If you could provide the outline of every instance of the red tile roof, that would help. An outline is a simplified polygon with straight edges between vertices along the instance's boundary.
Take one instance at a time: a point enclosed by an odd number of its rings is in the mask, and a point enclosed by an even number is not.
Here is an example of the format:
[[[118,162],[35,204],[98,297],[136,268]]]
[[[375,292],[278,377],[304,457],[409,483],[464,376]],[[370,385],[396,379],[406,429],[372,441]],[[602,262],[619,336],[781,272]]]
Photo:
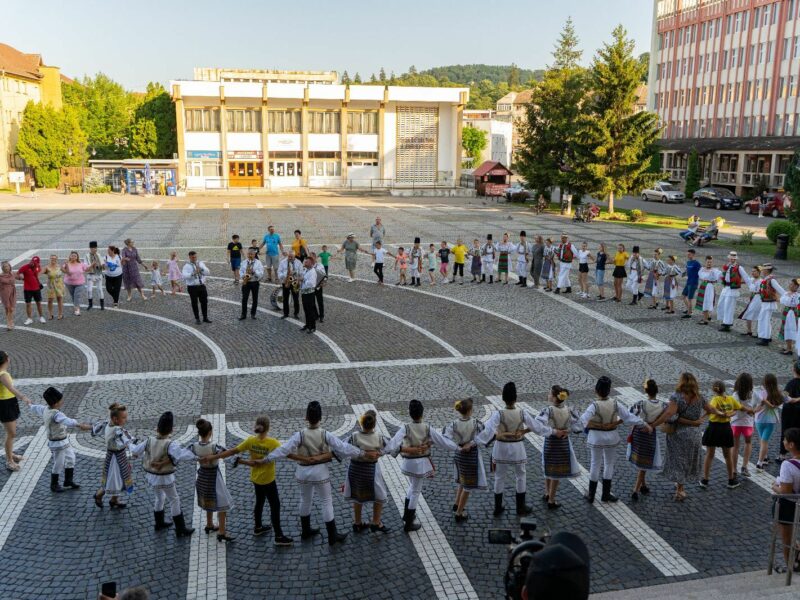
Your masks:
[[[527,104],[531,103],[533,90],[525,90],[517,94],[516,98],[514,99],[513,104],[518,105],[523,104]]]
[[[493,161],[484,161],[473,173],[473,177],[480,177],[485,175],[496,168],[499,168],[506,171],[510,176],[512,173],[510,170],[499,162]]]
[[[29,79],[38,80],[43,77],[39,70],[39,66],[43,64],[40,54],[29,54],[23,53],[8,45],[0,43],[0,71],[13,75]]]

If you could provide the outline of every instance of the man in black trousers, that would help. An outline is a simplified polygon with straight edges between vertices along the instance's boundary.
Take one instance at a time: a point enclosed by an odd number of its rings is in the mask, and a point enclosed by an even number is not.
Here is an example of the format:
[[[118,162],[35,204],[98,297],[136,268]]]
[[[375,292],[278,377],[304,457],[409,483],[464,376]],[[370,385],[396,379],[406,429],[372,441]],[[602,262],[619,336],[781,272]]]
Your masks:
[[[278,268],[278,283],[282,286],[283,304],[283,314],[282,319],[288,318],[289,315],[290,297],[293,303],[293,315],[296,320],[299,316],[300,305],[299,300],[299,294],[295,290],[293,286],[293,281],[302,277],[303,264],[296,258],[294,252],[290,250],[285,258],[280,261]]]
[[[306,321],[305,325],[301,330],[310,333],[314,333],[316,329],[317,312],[316,295],[317,282],[319,277],[312,258],[306,258],[303,266],[305,267],[303,278],[300,290],[300,294]]]
[[[205,284],[206,277],[210,276],[210,270],[206,267],[204,263],[198,260],[196,251],[191,250],[188,254],[188,262],[182,267],[182,276],[186,283],[189,296],[190,296],[192,308],[197,325],[201,323],[200,316],[201,309],[203,317],[202,321],[206,323],[212,323],[208,318],[208,296]]]
[[[264,274],[264,269],[262,264],[256,257],[255,250],[251,248],[247,252],[247,259],[243,261],[240,267],[239,273],[242,284],[242,294],[241,315],[239,320],[245,320],[247,317],[248,298],[252,295],[251,318],[256,320],[256,313],[258,305],[258,299],[260,284],[260,280]]]

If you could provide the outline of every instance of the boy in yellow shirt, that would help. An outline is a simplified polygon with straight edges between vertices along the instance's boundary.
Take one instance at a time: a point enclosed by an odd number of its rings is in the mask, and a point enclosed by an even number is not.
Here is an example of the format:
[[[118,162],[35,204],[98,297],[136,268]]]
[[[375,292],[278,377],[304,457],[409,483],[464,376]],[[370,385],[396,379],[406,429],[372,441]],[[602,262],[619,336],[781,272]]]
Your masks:
[[[714,459],[716,448],[721,448],[726,464],[728,476],[727,488],[732,489],[741,486],[736,477],[732,451],[734,444],[733,434],[730,422],[732,417],[739,411],[743,411],[751,415],[755,413],[753,409],[740,403],[737,399],[730,395],[726,395],[726,387],[723,381],[715,381],[712,386],[712,390],[715,394],[708,404],[709,424],[702,437],[702,443],[706,448],[703,470],[703,477],[700,483],[700,487],[707,488],[709,484],[709,476],[711,465]]]
[[[451,250],[451,252],[454,256],[454,264],[451,283],[455,283],[457,274],[460,275],[461,280],[459,284],[464,285],[464,268],[466,257],[469,252],[469,248],[465,245],[461,239],[457,239],[457,243]]]

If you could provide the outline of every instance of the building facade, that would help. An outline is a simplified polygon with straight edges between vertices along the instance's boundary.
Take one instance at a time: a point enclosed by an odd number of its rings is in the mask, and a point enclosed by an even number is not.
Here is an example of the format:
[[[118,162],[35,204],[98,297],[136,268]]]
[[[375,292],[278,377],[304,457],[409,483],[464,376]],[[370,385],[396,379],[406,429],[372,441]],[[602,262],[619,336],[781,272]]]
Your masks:
[[[179,176],[189,190],[235,187],[387,187],[394,186],[455,185],[460,176],[462,112],[468,100],[468,88],[429,88],[301,83],[192,81],[171,81],[171,89],[177,115]]]
[[[39,54],[27,54],[5,44],[0,44],[0,187],[9,187],[8,173],[12,171],[25,171],[26,165],[16,152],[17,139],[25,108],[29,101],[50,103],[56,108],[62,108],[61,77],[58,67],[45,66]]]
[[[487,136],[487,146],[482,153],[481,157],[477,164],[489,161],[498,162],[506,166],[510,165],[512,149],[513,126],[511,122],[497,119],[494,110],[464,110],[464,126],[472,127],[484,131]]]
[[[726,187],[745,195],[761,182],[773,189],[781,189],[793,152],[800,144],[800,105],[797,100],[800,81],[800,0],[654,0],[653,36],[650,63],[649,108],[658,112],[663,127],[662,166],[676,183],[685,180],[688,155],[694,148],[700,153],[702,182]]]

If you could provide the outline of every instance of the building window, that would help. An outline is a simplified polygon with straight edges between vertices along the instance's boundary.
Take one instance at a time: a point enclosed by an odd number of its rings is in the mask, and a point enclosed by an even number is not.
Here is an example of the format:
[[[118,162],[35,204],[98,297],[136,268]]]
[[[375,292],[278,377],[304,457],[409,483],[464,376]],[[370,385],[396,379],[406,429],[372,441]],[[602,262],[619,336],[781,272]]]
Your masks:
[[[783,115],[776,115],[774,126],[774,131],[773,129],[772,135],[781,135],[783,131]]]
[[[793,97],[797,96],[797,78],[794,74],[789,77],[789,86],[788,93],[789,97]]]
[[[771,41],[770,40],[767,44],[767,51],[766,62],[769,63],[772,61],[773,42]]]
[[[309,133],[318,134],[336,134],[340,133],[340,120],[341,115],[340,111],[330,111],[308,111],[308,121]]]
[[[301,133],[302,129],[301,124],[301,110],[270,110],[268,113],[268,133]]]
[[[260,109],[247,109],[245,110],[226,110],[227,118],[227,124],[228,132],[261,132],[261,113]]]
[[[352,152],[347,154],[348,162],[348,166],[378,166],[378,152]]]
[[[753,19],[752,23],[753,29],[760,27],[760,21],[761,9],[762,8],[758,7],[754,9],[753,14]]]
[[[348,112],[348,133],[359,134],[378,134],[378,111],[364,111],[362,112]]]
[[[215,108],[185,108],[186,131],[195,132],[216,132],[220,131],[220,122],[219,109]]]
[[[784,77],[780,77],[778,81],[778,98],[785,98],[786,96],[785,78]]]

